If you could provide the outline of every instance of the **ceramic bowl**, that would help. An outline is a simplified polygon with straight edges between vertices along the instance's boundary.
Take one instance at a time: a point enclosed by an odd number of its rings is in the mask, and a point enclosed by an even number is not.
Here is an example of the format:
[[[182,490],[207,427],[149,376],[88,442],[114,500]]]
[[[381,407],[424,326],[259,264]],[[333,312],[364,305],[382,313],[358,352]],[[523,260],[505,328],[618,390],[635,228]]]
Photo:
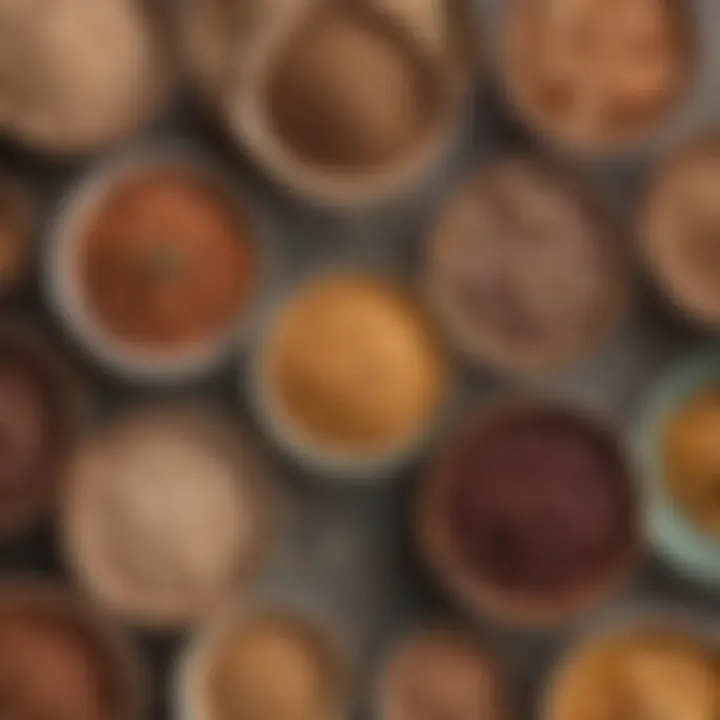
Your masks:
[[[696,393],[714,383],[720,383],[720,351],[716,350],[690,358],[679,364],[660,381],[651,392],[635,424],[633,435],[634,448],[639,468],[642,473],[646,522],[651,544],[660,555],[681,573],[691,579],[715,587],[720,587],[720,542],[699,531],[674,501],[666,482],[661,449],[661,438],[665,421]]]
[[[427,47],[409,25],[385,9],[366,3],[352,5],[352,12],[381,31],[414,57],[437,96],[438,114],[419,137],[415,146],[397,157],[360,170],[332,168],[306,160],[282,138],[272,118],[269,87],[277,64],[294,33],[316,9],[327,3],[298,4],[296,0],[287,0],[285,14],[267,26],[265,33],[237,63],[238,68],[228,80],[220,94],[219,113],[221,121],[231,136],[241,143],[245,151],[267,175],[297,198],[326,209],[337,210],[359,209],[405,198],[421,187],[441,165],[456,140],[463,121],[468,97],[468,84],[452,65]]]
[[[120,155],[83,177],[64,200],[51,229],[42,267],[44,289],[52,307],[81,348],[106,370],[128,381],[144,384],[171,384],[197,379],[212,372],[243,346],[252,328],[256,312],[274,274],[276,258],[275,239],[264,218],[259,218],[255,205],[220,168],[208,161],[193,148],[180,144],[165,143],[141,148]],[[218,333],[192,345],[168,350],[148,348],[119,338],[107,328],[93,312],[79,276],[79,256],[89,218],[118,183],[155,168],[175,168],[203,179],[238,210],[238,214],[251,229],[247,236],[257,258],[257,273],[254,292],[243,301],[233,322]]]
[[[176,720],[213,720],[214,716],[207,698],[205,684],[213,656],[227,633],[257,619],[276,618],[289,621],[310,634],[326,656],[336,659],[331,669],[334,676],[334,689],[330,717],[334,720],[345,720],[349,719],[350,697],[354,662],[348,648],[326,613],[302,603],[298,605],[270,599],[256,599],[230,608],[194,636],[179,655],[172,673],[169,688],[169,698],[172,716]]]
[[[359,485],[372,484],[385,480],[394,472],[417,456],[436,434],[449,413],[454,397],[452,370],[446,359],[439,403],[417,431],[409,437],[380,450],[354,452],[338,450],[317,441],[303,437],[273,400],[267,362],[277,328],[284,314],[304,291],[318,282],[334,278],[355,277],[372,279],[379,277],[402,291],[404,287],[400,282],[386,275],[379,276],[368,269],[337,268],[312,273],[301,280],[295,288],[278,299],[270,309],[257,342],[251,361],[241,374],[240,393],[247,392],[260,423],[280,450],[314,476],[330,482],[346,482]],[[444,356],[444,349],[439,342],[438,349]],[[423,313],[422,306],[418,305],[418,312]],[[412,297],[408,287],[408,297]]]
[[[57,584],[31,576],[2,581],[0,585],[0,612],[29,611],[41,618],[68,622],[77,627],[93,644],[101,654],[106,663],[109,676],[112,680],[115,699],[118,704],[111,715],[119,720],[134,720],[145,717],[150,708],[148,669],[141,654],[129,638],[106,617],[104,613],[84,598]]]
[[[420,482],[414,506],[414,530],[419,552],[427,567],[446,593],[473,618],[494,620],[507,627],[525,631],[545,631],[578,622],[593,609],[618,594],[628,586],[643,554],[642,532],[636,506],[631,507],[631,525],[629,542],[601,572],[585,579],[576,586],[545,597],[529,592],[507,589],[473,571],[461,558],[447,525],[447,521],[439,511],[444,505],[451,484],[446,468],[471,436],[495,418],[510,413],[547,409],[555,409],[570,414],[612,440],[619,453],[629,479],[632,503],[638,502],[632,460],[609,422],[599,413],[571,402],[538,396],[512,396],[496,398],[474,414],[449,440],[430,464]]]
[[[581,654],[603,640],[629,633],[648,631],[692,640],[715,656],[720,648],[720,628],[714,618],[668,603],[635,602],[624,608],[606,612],[577,633],[569,647],[565,649],[551,671],[541,698],[538,716],[542,720],[555,720],[557,714],[554,710],[558,696],[566,682],[568,673],[573,667]]]

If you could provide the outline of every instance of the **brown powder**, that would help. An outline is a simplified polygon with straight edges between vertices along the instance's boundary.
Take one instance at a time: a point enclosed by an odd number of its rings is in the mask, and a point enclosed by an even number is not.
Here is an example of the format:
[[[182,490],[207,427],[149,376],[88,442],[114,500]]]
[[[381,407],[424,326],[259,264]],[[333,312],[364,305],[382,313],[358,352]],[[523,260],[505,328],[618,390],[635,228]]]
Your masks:
[[[210,183],[189,171],[171,167],[156,167],[127,178],[108,193],[90,219],[84,239],[81,275],[88,301],[98,319],[108,331],[125,341],[155,348],[177,348],[208,340],[229,329],[252,290],[254,282],[254,259],[245,224],[233,204]]]
[[[357,9],[341,6],[322,10],[297,31],[280,57],[270,83],[269,94],[270,111],[279,134],[296,153],[311,163],[333,167],[364,167],[382,164],[409,152],[431,123],[438,110],[438,88],[434,87],[427,67],[406,36],[392,25]]]

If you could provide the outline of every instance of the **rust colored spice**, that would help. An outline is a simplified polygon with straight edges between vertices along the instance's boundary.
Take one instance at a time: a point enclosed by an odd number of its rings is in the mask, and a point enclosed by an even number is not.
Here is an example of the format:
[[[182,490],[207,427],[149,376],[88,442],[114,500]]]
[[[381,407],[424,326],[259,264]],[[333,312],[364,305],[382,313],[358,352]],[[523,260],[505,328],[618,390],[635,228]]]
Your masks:
[[[111,190],[90,220],[84,242],[82,277],[89,305],[105,328],[121,340],[154,348],[179,348],[209,340],[229,329],[248,297],[254,283],[254,259],[248,239],[248,230],[230,199],[222,195],[214,185],[189,170],[168,167],[151,169],[128,178]]]
[[[474,430],[466,440],[451,471],[454,475],[447,509],[454,541],[465,562],[484,578],[509,590],[544,596],[569,591],[611,570],[631,541],[633,496],[629,479],[617,446],[603,431],[573,414],[557,409],[538,409],[522,411],[507,411]]]

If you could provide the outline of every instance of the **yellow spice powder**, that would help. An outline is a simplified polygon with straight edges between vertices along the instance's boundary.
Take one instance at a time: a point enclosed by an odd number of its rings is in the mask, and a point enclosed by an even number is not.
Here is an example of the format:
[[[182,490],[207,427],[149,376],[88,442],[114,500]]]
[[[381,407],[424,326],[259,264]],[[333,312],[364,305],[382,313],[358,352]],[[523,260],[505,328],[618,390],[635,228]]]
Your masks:
[[[664,436],[664,455],[666,480],[675,499],[702,530],[712,533],[720,533],[720,388],[702,391],[667,420]]]
[[[421,430],[438,404],[443,390],[445,370],[441,351],[424,315],[393,283],[377,278],[348,276],[326,278],[311,284],[293,301],[281,316],[269,349],[269,386],[280,411],[299,434],[334,451],[383,451],[411,438]]]

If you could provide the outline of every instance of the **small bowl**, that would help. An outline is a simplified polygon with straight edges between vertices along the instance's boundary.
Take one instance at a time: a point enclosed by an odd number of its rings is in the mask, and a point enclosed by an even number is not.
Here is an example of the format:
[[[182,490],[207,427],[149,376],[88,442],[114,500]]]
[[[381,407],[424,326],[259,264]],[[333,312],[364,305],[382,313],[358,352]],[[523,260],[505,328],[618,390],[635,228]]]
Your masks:
[[[45,404],[51,407],[52,439],[45,442],[45,450],[48,454],[46,469],[38,479],[26,488],[27,493],[4,496],[0,516],[0,540],[6,540],[24,533],[49,516],[54,508],[62,489],[64,469],[83,428],[90,419],[90,398],[72,362],[66,358],[40,330],[32,325],[7,320],[0,324],[0,361],[6,356],[32,370],[32,376],[37,378]]]
[[[226,419],[223,414],[205,403],[167,402],[162,404],[135,408],[93,434],[77,450],[67,470],[66,490],[61,510],[60,535],[62,550],[73,573],[84,588],[115,615],[138,627],[171,632],[198,625],[238,594],[246,591],[266,567],[285,523],[286,507],[272,467],[245,429]],[[175,578],[165,585],[147,577],[151,571],[137,564],[125,572],[121,554],[115,562],[118,524],[113,529],[116,541],[104,534],[101,517],[109,518],[110,502],[99,494],[104,484],[118,482],[117,477],[108,479],[102,465],[112,464],[114,454],[122,451],[124,441],[134,445],[157,435],[162,438],[182,437],[185,443],[197,443],[207,455],[208,464],[221,465],[220,472],[229,473],[240,488],[233,498],[240,523],[229,543],[226,538],[221,549],[234,554],[213,572],[198,577],[197,560],[184,585]],[[156,494],[147,506],[146,518],[137,519],[138,510],[130,511],[128,525],[140,522],[150,527],[159,510]],[[172,555],[164,555],[149,553],[156,569],[164,556],[170,564]],[[207,513],[200,512],[198,522],[207,523]],[[196,476],[201,471],[194,458]],[[158,535],[158,544],[162,545],[164,534]],[[198,532],[198,524],[187,531]]]
[[[170,384],[197,379],[214,371],[235,351],[240,349],[251,330],[255,312],[262,299],[273,271],[276,258],[273,238],[262,220],[257,217],[252,202],[239,191],[227,175],[187,145],[164,143],[122,154],[82,179],[63,203],[52,228],[43,266],[43,280],[45,292],[51,304],[80,346],[107,370],[126,380],[143,384]],[[164,350],[144,347],[140,344],[122,339],[107,328],[93,312],[79,277],[78,257],[89,219],[118,183],[157,168],[175,169],[206,181],[229,205],[237,208],[238,216],[249,226],[248,241],[256,258],[255,289],[244,299],[235,319],[224,330],[187,346]]]
[[[493,709],[490,714],[481,715],[489,720],[504,720],[511,716],[507,693],[507,680],[506,673],[490,652],[467,631],[451,625],[434,624],[429,626],[422,626],[411,631],[394,642],[382,664],[377,683],[375,703],[377,708],[375,715],[379,720],[408,720],[409,715],[397,714],[392,711],[393,682],[403,661],[417,649],[434,642],[446,643],[469,655],[472,653],[472,660],[478,662],[478,668],[488,675],[488,684],[494,686],[491,692]]]
[[[565,153],[593,160],[615,160],[629,157],[655,155],[673,142],[676,137],[683,134],[694,123],[702,105],[712,97],[711,80],[704,75],[710,75],[703,66],[712,61],[712,56],[704,57],[708,49],[702,45],[711,39],[704,35],[701,19],[696,18],[696,8],[692,4],[672,3],[672,11],[680,16],[683,25],[681,42],[684,55],[681,81],[651,118],[630,131],[592,140],[580,137],[555,126],[551,117],[530,97],[533,92],[518,79],[518,49],[517,27],[519,15],[534,4],[538,5],[537,0],[513,0],[503,4],[497,20],[497,39],[496,58],[503,97],[516,117],[541,138],[550,147]]]
[[[329,623],[326,615],[304,607],[298,608],[280,602],[251,602],[231,608],[195,635],[180,655],[173,670],[169,687],[171,715],[175,720],[215,720],[204,687],[212,658],[226,634],[256,620],[278,619],[296,626],[313,639],[323,656],[335,659],[329,664],[334,680],[334,689],[331,704],[335,709],[327,714],[333,720],[346,720],[350,715],[350,698],[352,678],[352,662],[344,643],[335,629]],[[267,673],[273,673],[273,668],[267,668]]]
[[[63,586],[33,577],[24,577],[0,582],[0,612],[29,612],[37,615],[39,619],[66,622],[77,629],[93,646],[105,663],[117,706],[111,716],[120,720],[136,720],[145,716],[149,709],[149,684],[144,660],[129,638],[113,625],[103,613],[80,596],[76,595]]]
[[[513,377],[531,377],[563,370],[583,362],[612,339],[634,312],[633,265],[617,223],[598,192],[566,166],[529,153],[510,153],[471,171],[441,208],[424,245],[419,282],[422,294],[454,350],[470,364]],[[492,228],[492,211],[503,203],[495,197],[501,192],[509,205],[510,187],[531,206],[541,204],[544,193],[550,196],[549,221],[534,234],[530,224],[532,216],[511,215],[520,219],[508,230],[528,241],[542,241],[543,234],[560,227],[568,234],[573,231],[590,250],[565,264],[564,274],[573,278],[590,263],[595,261],[598,289],[590,298],[579,295],[576,285],[553,298],[556,312],[572,304],[573,297],[584,301],[585,315],[571,318],[560,333],[536,309],[549,292],[540,293],[538,288],[549,288],[559,279],[545,271],[539,276],[534,295],[526,289],[527,277],[516,275],[505,290],[514,296],[523,312],[519,319],[532,328],[541,320],[552,332],[539,339],[520,326],[520,333],[507,317],[483,315],[476,310],[499,305],[511,306],[492,285],[509,273],[497,260],[493,278],[482,275],[488,272],[486,260],[492,248],[482,247],[483,229],[474,230],[490,215],[488,226]],[[507,240],[520,253],[522,244],[512,236]],[[557,244],[551,248],[558,257],[567,249]],[[518,267],[518,258],[504,257],[505,262]],[[475,299],[476,290],[486,293],[479,304]],[[532,256],[535,264],[543,257],[535,249]],[[537,265],[525,263],[534,275]],[[558,264],[546,263],[551,270]],[[518,208],[526,204],[517,199]]]
[[[712,280],[698,277],[697,268],[704,260],[683,257],[682,245],[688,246],[694,232],[711,232],[712,223],[699,223],[701,229],[695,230],[692,214],[680,204],[672,203],[673,197],[679,194],[686,199],[695,194],[687,185],[687,175],[683,185],[683,175],[694,168],[704,168],[709,177],[715,171],[716,179],[720,177],[720,129],[716,128],[701,133],[673,153],[655,172],[646,192],[638,223],[640,254],[650,275],[672,306],[685,318],[699,327],[711,331],[720,331],[720,291],[712,287]],[[683,210],[691,218],[686,238],[682,224]],[[704,182],[712,184],[712,178],[708,177]],[[713,263],[713,258],[708,258],[707,263]],[[705,191],[705,204],[709,194]],[[706,207],[700,212],[708,212]]]
[[[365,166],[331,165],[307,159],[282,137],[273,117],[270,89],[277,65],[284,59],[284,51],[299,30],[313,21],[314,13],[331,4],[325,0],[307,6],[290,2],[288,13],[269,28],[262,41],[258,41],[249,57],[226,83],[221,95],[219,114],[230,135],[241,143],[246,151],[269,176],[293,195],[322,208],[348,210],[361,208],[399,199],[410,194],[427,180],[453,146],[463,120],[467,96],[467,85],[450,62],[442,60],[419,39],[410,27],[387,10],[367,4],[341,3],[357,20],[381,33],[414,59],[436,98],[436,115],[420,134],[414,147],[387,159]]]
[[[662,428],[666,418],[678,409],[698,391],[714,382],[720,382],[720,351],[715,350],[689,359],[673,369],[651,392],[636,422],[633,434],[634,448],[639,468],[642,473],[646,521],[650,543],[661,556],[682,574],[695,581],[714,587],[720,587],[720,542],[698,530],[692,521],[675,502],[667,485],[660,450]]]
[[[162,13],[144,0],[97,5],[86,22],[80,19],[76,25],[68,22],[67,14],[57,17],[57,9],[63,8],[63,4],[47,11],[58,27],[63,26],[64,33],[52,33],[45,28],[31,40],[18,41],[17,48],[11,45],[10,52],[15,64],[23,69],[21,98],[28,108],[18,108],[11,98],[0,98],[0,133],[28,149],[64,162],[111,148],[152,123],[168,107],[176,89],[175,67]],[[88,54],[87,46],[80,52],[83,59],[77,58],[71,63],[86,62],[103,49],[113,59],[117,53],[117,39],[123,37],[137,55],[128,58],[127,63],[136,63],[134,77],[126,78],[128,85],[124,89],[113,85],[102,62],[96,64],[91,82],[97,81],[99,72],[105,75],[105,88],[114,87],[116,92],[124,90],[123,103],[114,102],[116,112],[114,116],[105,116],[100,123],[88,107],[74,109],[70,115],[66,106],[53,113],[41,98],[31,95],[39,89],[47,95],[59,92],[63,82],[70,88],[75,78],[54,76],[49,67],[39,70],[40,63],[48,63],[48,52],[59,53],[79,28],[98,35],[93,41],[97,46]],[[28,17],[17,17],[17,13],[3,22],[13,22],[20,36],[27,30]],[[132,18],[118,16],[125,5]],[[66,53],[64,72],[72,72]],[[109,47],[103,47],[101,37],[109,38]],[[77,7],[71,11],[83,15],[83,7]],[[34,13],[32,22],[37,25],[39,16]],[[35,64],[30,60],[34,52],[38,59]],[[83,40],[77,36],[74,44],[82,44]],[[66,96],[61,102],[71,102]]]
[[[36,249],[38,224],[37,219],[38,215],[37,200],[34,194],[22,181],[11,175],[2,175],[0,179],[0,295],[9,295],[23,288],[27,281]]]
[[[451,370],[444,357],[444,350],[439,340],[437,346],[443,366],[439,389],[439,399],[434,412],[429,414],[418,431],[410,436],[379,450],[353,451],[330,447],[321,441],[306,437],[282,411],[273,400],[268,371],[268,358],[281,320],[297,299],[316,284],[338,279],[366,279],[372,282],[379,280],[384,285],[405,292],[400,282],[363,270],[337,269],[333,271],[318,272],[303,280],[297,287],[276,303],[263,330],[247,372],[241,378],[241,392],[247,389],[256,413],[262,425],[282,451],[312,473],[325,479],[339,479],[360,484],[383,480],[418,454],[435,433],[449,406],[452,393],[452,381]],[[418,305],[419,317],[423,317],[422,307]],[[433,327],[429,320],[428,328],[432,333]]]
[[[419,551],[428,568],[451,598],[475,618],[490,618],[506,626],[526,631],[545,631],[575,622],[595,607],[619,593],[627,585],[642,556],[641,530],[636,511],[636,490],[634,486],[634,470],[621,442],[604,418],[592,411],[567,402],[537,397],[507,397],[494,400],[474,415],[446,445],[430,465],[420,484],[414,507],[414,529]],[[531,590],[506,588],[489,578],[483,578],[463,560],[448,527],[447,520],[440,511],[445,505],[452,483],[446,466],[456,460],[467,444],[468,440],[496,419],[538,410],[557,411],[568,417],[575,417],[586,427],[611,441],[630,483],[629,536],[626,546],[618,550],[616,556],[608,559],[607,566],[593,576],[583,578],[575,586],[565,587],[544,596]]]
[[[617,636],[625,636],[640,632],[658,633],[660,637],[675,637],[695,643],[709,654],[711,660],[715,658],[720,650],[720,629],[714,618],[703,616],[674,605],[665,603],[635,603],[628,608],[604,615],[582,631],[560,658],[551,672],[540,702],[539,717],[543,720],[557,720],[556,707],[559,697],[568,679],[568,675],[582,655],[599,643]]]

